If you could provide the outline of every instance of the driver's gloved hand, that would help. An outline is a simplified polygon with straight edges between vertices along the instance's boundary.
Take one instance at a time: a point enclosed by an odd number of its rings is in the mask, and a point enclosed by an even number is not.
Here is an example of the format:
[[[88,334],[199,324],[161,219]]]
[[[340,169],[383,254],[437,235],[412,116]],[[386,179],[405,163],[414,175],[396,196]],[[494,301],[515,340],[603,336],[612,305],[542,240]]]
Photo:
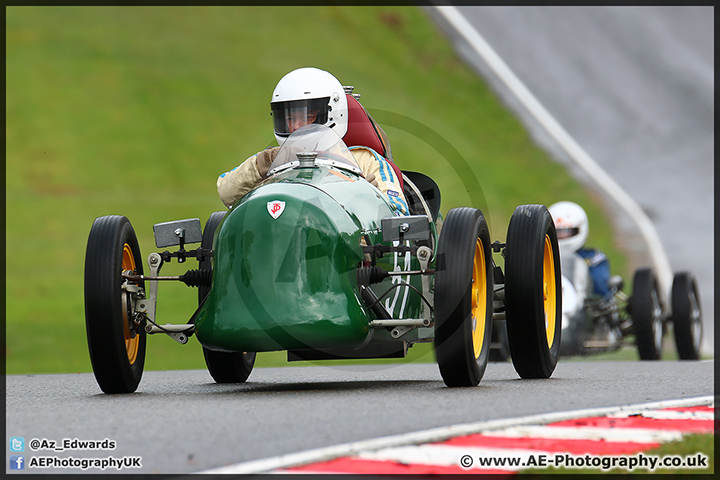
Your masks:
[[[256,158],[256,166],[259,173],[262,178],[266,178],[270,166],[275,158],[280,147],[271,147],[257,153]]]
[[[366,180],[373,185],[378,188],[379,188],[379,186],[377,180],[372,172],[368,172],[368,173],[365,177]]]

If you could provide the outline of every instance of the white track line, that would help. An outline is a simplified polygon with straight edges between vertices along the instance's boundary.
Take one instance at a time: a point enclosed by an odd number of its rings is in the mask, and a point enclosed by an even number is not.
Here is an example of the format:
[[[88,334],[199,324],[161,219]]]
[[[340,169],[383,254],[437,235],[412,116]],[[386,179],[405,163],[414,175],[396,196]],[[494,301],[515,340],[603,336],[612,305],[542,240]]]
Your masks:
[[[640,413],[647,410],[704,405],[711,405],[714,401],[713,395],[679,400],[672,400],[624,406],[596,408],[527,416],[523,417],[455,425],[404,434],[383,437],[310,450],[236,464],[199,472],[203,474],[235,474],[264,473],[298,465],[329,460],[343,456],[358,455],[364,452],[376,451],[381,449],[439,441],[458,436],[490,431],[517,427],[535,425],[544,425],[549,423],[578,418],[600,416],[624,413]]]
[[[443,16],[468,43],[535,119],[568,155],[578,165],[629,215],[638,226],[647,245],[652,258],[665,305],[669,296],[672,278],[672,270],[659,236],[651,221],[642,209],[594,160],[568,133],[535,97],[477,31],[454,6],[435,6],[436,11]]]
[[[587,440],[613,442],[638,443],[661,443],[682,439],[682,433],[675,430],[665,430],[634,428],[613,428],[582,426],[549,426],[533,425],[513,427],[492,432],[492,436],[496,437],[517,438],[538,438],[572,440]]]

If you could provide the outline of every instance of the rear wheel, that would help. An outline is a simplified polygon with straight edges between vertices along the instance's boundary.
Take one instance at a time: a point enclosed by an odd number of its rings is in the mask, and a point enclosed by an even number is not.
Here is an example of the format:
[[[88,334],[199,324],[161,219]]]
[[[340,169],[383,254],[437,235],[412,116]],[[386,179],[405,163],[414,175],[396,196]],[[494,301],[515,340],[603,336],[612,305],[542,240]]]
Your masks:
[[[636,270],[634,275],[632,296],[630,300],[631,314],[638,352],[640,360],[661,360],[663,333],[662,308],[656,278],[652,270],[647,268]]]
[[[85,262],[84,285],[86,328],[89,352],[94,375],[104,393],[130,393],[135,391],[142,377],[146,350],[145,322],[135,313],[135,305],[139,295],[144,295],[144,283],[123,280],[122,273],[143,275],[139,245],[134,231],[127,217],[114,215],[97,218],[93,224],[88,240]]]
[[[435,277],[435,351],[441,375],[447,386],[474,386],[479,383],[487,366],[492,332],[493,282],[489,230],[486,221],[480,210],[469,208],[451,209],[444,222],[438,244],[437,267]]]
[[[698,360],[700,356],[700,348],[702,337],[702,316],[696,282],[694,277],[689,272],[681,272],[674,276],[671,293],[672,317],[675,339],[678,355],[681,360]]]
[[[203,354],[209,373],[217,383],[241,383],[246,381],[253,369],[256,355],[254,352],[225,352],[210,350],[203,346]],[[205,225],[202,238],[201,249],[212,249],[215,231],[225,216],[225,211],[213,212]],[[208,286],[199,286],[199,304],[202,304],[212,288]],[[203,258],[199,265],[199,269],[212,269],[212,262],[210,258]]]
[[[253,369],[256,356],[256,352],[230,352],[214,351],[203,347],[204,358],[209,372],[213,379],[218,383],[241,383],[246,381]]]
[[[551,376],[556,366],[560,352],[562,312],[561,299],[561,271],[557,237],[552,217],[544,205],[521,205],[516,208],[509,223],[505,253],[505,281],[506,323],[511,356],[514,367],[521,378],[547,378]]]

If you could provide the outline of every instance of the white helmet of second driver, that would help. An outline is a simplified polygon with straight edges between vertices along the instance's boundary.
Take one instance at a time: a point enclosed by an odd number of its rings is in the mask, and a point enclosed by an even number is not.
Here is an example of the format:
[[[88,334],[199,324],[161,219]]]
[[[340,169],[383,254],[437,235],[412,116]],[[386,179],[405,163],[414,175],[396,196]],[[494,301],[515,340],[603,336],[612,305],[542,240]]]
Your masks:
[[[273,117],[274,131],[277,142],[281,145],[291,132],[290,122],[292,118],[299,117],[304,118],[308,113],[317,114],[313,123],[325,125],[333,130],[342,138],[346,134],[348,126],[348,113],[347,98],[341,83],[329,72],[312,67],[307,67],[294,70],[285,75],[278,83],[273,92],[271,102],[271,113]]]
[[[584,246],[587,240],[589,231],[589,224],[587,215],[583,208],[576,203],[568,201],[562,201],[551,205],[548,209],[554,221],[557,234],[559,249],[575,252]]]

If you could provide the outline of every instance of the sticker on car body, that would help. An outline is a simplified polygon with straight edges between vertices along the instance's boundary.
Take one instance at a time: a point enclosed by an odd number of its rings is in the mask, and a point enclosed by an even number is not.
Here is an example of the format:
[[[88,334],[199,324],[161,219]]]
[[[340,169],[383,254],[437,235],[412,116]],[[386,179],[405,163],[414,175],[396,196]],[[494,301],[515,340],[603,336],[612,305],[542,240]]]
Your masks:
[[[267,209],[269,213],[273,218],[273,219],[277,219],[283,212],[285,208],[285,202],[276,200],[275,201],[271,201],[267,203]]]

